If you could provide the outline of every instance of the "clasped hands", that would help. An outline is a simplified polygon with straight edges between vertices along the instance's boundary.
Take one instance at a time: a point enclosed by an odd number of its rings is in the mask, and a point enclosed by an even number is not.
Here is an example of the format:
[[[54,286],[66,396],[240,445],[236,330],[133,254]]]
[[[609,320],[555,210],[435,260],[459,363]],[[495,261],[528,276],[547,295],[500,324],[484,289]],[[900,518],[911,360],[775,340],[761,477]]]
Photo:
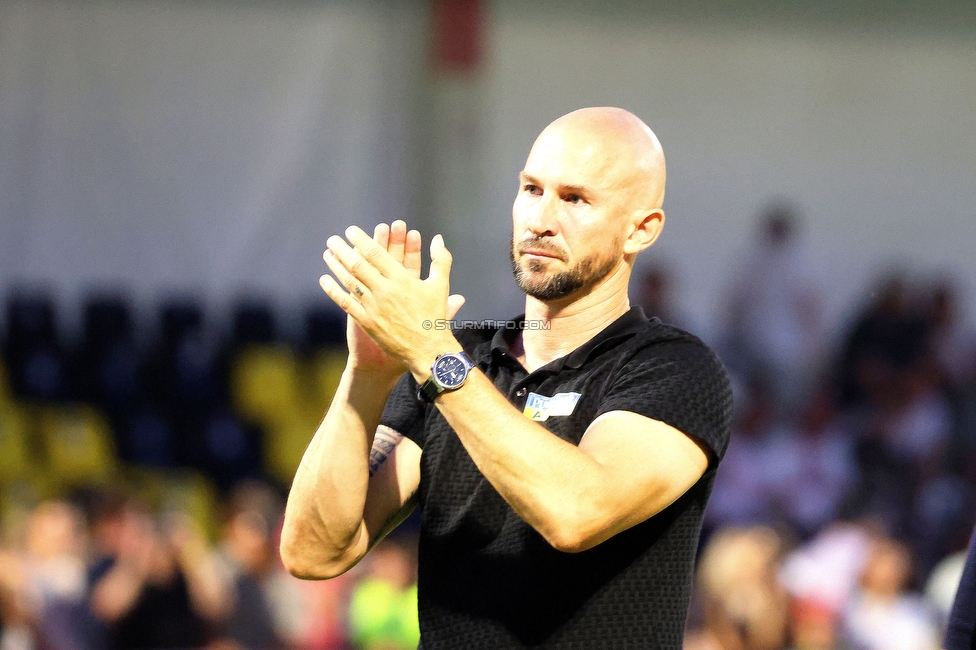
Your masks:
[[[414,230],[408,232],[404,221],[395,221],[390,225],[378,224],[372,237],[355,225],[345,229],[345,240],[337,235],[329,237],[323,258],[335,277],[324,275],[319,279],[322,289],[356,324],[350,323],[347,333],[351,363],[356,366],[384,370],[397,375],[409,369],[420,382],[429,375],[431,365],[437,355],[460,350],[460,345],[449,331],[424,329],[424,323],[453,317],[464,301],[464,297],[449,294],[449,279],[452,257],[439,234],[432,239],[430,246],[431,265],[427,280],[421,280],[421,235]]]

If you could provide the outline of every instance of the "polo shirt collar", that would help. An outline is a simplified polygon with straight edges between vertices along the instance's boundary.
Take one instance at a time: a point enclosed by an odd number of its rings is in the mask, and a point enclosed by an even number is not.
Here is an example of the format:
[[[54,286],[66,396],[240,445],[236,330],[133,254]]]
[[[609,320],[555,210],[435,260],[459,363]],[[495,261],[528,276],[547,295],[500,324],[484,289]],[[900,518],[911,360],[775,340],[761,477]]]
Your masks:
[[[553,361],[539,369],[558,371],[564,367],[579,368],[596,352],[602,349],[612,341],[628,337],[644,329],[649,321],[640,306],[633,307],[585,343],[567,355]],[[524,313],[512,320],[516,326],[509,328],[498,328],[491,341],[491,350],[511,356],[510,349],[518,334],[522,329],[525,318]]]

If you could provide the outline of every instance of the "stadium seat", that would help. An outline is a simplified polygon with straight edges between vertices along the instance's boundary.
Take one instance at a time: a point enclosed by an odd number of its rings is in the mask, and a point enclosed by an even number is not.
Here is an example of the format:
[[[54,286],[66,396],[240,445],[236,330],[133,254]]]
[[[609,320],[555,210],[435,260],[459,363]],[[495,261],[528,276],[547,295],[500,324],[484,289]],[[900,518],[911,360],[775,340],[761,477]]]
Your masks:
[[[319,412],[319,417],[322,417],[330,405],[340,381],[348,355],[347,350],[340,348],[323,348],[316,353],[311,361],[311,386],[314,392],[311,396],[309,407]]]
[[[0,483],[5,485],[17,479],[36,473],[36,458],[31,449],[29,419],[23,408],[11,403],[0,404]]]
[[[290,485],[304,453],[322,417],[313,419],[302,413],[296,412],[278,418],[265,427],[264,452],[265,472],[284,486]]]
[[[0,408],[4,405],[11,404],[13,401],[13,396],[12,394],[6,367],[4,360],[0,357]]]
[[[72,404],[38,407],[38,424],[42,445],[46,452],[48,470],[66,485],[78,485],[90,482],[103,482],[111,479],[117,468],[115,452],[110,429],[104,417],[92,407],[86,404]]]
[[[300,408],[299,389],[299,366],[294,352],[285,345],[251,345],[238,352],[231,364],[231,389],[232,403],[240,414],[264,426],[268,425]]]

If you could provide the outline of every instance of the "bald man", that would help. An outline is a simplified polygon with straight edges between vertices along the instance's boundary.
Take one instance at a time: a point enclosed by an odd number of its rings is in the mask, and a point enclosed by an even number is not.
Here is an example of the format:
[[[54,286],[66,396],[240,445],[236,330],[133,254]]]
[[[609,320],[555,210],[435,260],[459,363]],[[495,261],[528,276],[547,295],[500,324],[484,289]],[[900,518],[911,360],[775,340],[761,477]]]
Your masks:
[[[700,340],[631,308],[627,289],[636,256],[656,242],[664,224],[665,162],[658,139],[640,119],[619,108],[588,108],[557,118],[536,140],[521,174],[513,211],[512,267],[526,298],[524,314],[503,327],[451,330],[430,326],[453,316],[463,299],[449,294],[450,254],[439,234],[430,243],[431,267],[427,280],[420,280],[420,235],[400,222],[378,226],[371,237],[354,226],[328,240],[324,258],[333,275],[320,279],[324,291],[348,314],[349,360],[333,403],[308,448],[289,497],[280,551],[287,568],[302,578],[329,578],[350,569],[418,504],[422,515],[419,564],[419,610],[422,648],[680,648],[701,521],[717,465],[727,447],[731,412],[730,384],[721,363]]]

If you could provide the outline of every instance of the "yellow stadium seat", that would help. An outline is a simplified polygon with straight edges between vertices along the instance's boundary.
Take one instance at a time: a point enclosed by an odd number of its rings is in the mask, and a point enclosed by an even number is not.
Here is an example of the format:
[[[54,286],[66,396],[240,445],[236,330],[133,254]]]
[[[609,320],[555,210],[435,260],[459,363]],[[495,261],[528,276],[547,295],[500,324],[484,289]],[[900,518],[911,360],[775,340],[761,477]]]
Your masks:
[[[32,474],[18,477],[4,483],[0,487],[0,519],[3,539],[13,541],[22,540],[26,523],[38,504],[46,500],[63,497],[63,491],[60,483],[45,472],[37,472]]]
[[[74,485],[95,482],[104,482],[111,479],[117,468],[115,452],[109,425],[103,416],[91,406],[84,404],[38,406],[38,425],[46,455],[48,470],[66,485]]]
[[[15,479],[30,475],[37,472],[38,460],[31,447],[30,440],[29,418],[23,409],[12,404],[0,404],[0,482],[7,483]]]
[[[321,415],[315,418],[297,412],[289,416],[280,418],[264,428],[265,436],[263,444],[265,471],[284,485],[290,485],[304,453],[321,419]]]
[[[230,381],[233,404],[240,414],[257,422],[266,425],[285,413],[291,412],[300,407],[299,392],[299,368],[294,352],[288,347],[282,345],[250,346],[238,353],[232,365]]]
[[[9,377],[5,366],[2,359],[0,359],[0,406],[14,403],[13,402],[13,398],[10,390]]]
[[[348,356],[346,349],[325,349],[318,352],[311,361],[311,385],[313,392],[310,398],[310,405],[313,409],[319,411],[322,416],[330,405],[340,381],[341,377]]]

